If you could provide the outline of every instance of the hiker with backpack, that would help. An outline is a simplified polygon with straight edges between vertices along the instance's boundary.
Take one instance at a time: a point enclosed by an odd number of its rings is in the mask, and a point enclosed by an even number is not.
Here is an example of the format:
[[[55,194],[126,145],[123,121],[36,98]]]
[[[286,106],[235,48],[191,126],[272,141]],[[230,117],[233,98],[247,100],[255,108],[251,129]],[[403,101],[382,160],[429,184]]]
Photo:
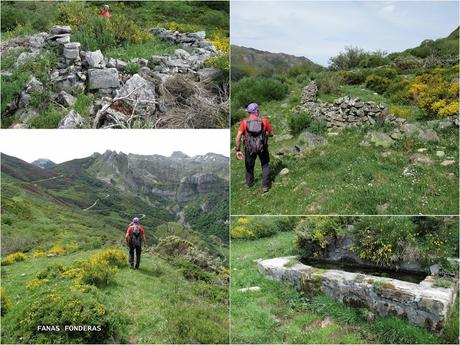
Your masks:
[[[254,183],[254,168],[257,157],[260,159],[262,170],[262,177],[263,193],[268,192],[270,187],[269,164],[268,137],[273,135],[272,126],[268,119],[260,117],[259,108],[256,103],[252,103],[247,106],[246,111],[249,115],[248,118],[241,121],[236,138],[236,157],[240,160],[245,160],[246,176],[246,183],[248,187],[252,187]],[[244,156],[240,149],[241,140],[244,134]]]
[[[111,18],[111,14],[109,10],[109,6],[106,4],[102,6],[100,11],[99,15],[107,18]]]
[[[135,217],[132,222],[132,223],[128,228],[125,238],[126,244],[129,249],[129,263],[131,269],[139,269],[142,246],[145,242],[145,233],[143,228],[140,224],[139,218]],[[136,257],[135,266],[134,265],[134,252],[136,253]]]

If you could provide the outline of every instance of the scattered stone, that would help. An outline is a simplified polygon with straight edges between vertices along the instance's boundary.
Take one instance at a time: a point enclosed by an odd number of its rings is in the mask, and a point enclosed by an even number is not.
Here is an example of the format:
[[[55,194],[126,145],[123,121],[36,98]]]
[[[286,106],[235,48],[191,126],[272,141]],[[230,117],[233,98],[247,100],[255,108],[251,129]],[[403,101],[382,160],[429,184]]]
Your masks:
[[[243,288],[237,290],[240,292],[252,292],[259,291],[262,289],[258,286],[253,286],[255,287]]]
[[[59,123],[58,129],[72,129],[81,128],[84,124],[84,120],[79,113],[74,110],[71,110]]]
[[[443,130],[451,127],[455,124],[451,121],[447,120],[443,120],[438,123],[438,129]]]
[[[414,153],[410,158],[410,159],[414,164],[423,165],[429,165],[433,163],[433,162],[430,157],[424,154],[420,153]]]
[[[444,166],[448,166],[454,164],[455,164],[455,160],[443,160],[445,161],[441,162],[441,165]]]
[[[132,107],[136,106],[136,112],[146,114],[153,114],[155,111],[155,101],[156,97],[155,90],[155,86],[152,82],[147,80],[143,78],[138,74],[134,74],[125,84],[121,89],[117,91],[117,97],[129,96],[129,99],[123,99],[122,102]]]
[[[103,53],[99,50],[92,52],[86,52],[85,55],[85,59],[88,64],[89,68],[104,68],[105,66]],[[115,63],[116,65],[116,59],[115,61],[114,59]],[[117,66],[113,66],[111,67],[115,67]]]
[[[29,129],[30,127],[30,126],[24,123],[16,123],[18,124],[14,124],[11,128],[12,129]]]
[[[32,76],[28,83],[27,83],[25,91],[30,94],[36,92],[38,93],[43,91],[43,84],[33,76]]]
[[[298,140],[303,142],[309,146],[317,146],[322,145],[327,143],[327,141],[325,138],[315,134],[308,131],[303,131],[305,132],[300,133],[298,137]]]
[[[69,26],[60,26],[56,25],[54,26],[53,26],[49,29],[49,33],[52,35],[65,34],[70,34],[71,32],[71,27]]]
[[[32,59],[37,57],[39,55],[40,51],[36,50],[38,51],[30,52],[22,52],[18,57],[16,61],[13,65],[14,68],[16,68],[24,64],[28,61]]]
[[[36,117],[39,116],[39,115],[36,110],[27,108],[24,108],[20,110],[15,115],[19,117],[19,120],[23,123],[28,123],[31,119]]]
[[[118,76],[118,72],[116,68],[108,68],[104,69],[88,69],[88,78],[89,86],[88,84],[90,90],[98,89],[117,88],[121,85]]]
[[[405,123],[407,124],[403,124],[400,128],[403,133],[407,136],[411,137],[412,136],[419,133],[420,131],[419,127],[414,124],[410,123]]]
[[[369,132],[367,136],[370,142],[375,144],[373,145],[378,146],[380,146],[385,148],[389,148],[393,145],[394,141],[390,136],[385,133],[381,132],[374,131],[370,132]]]
[[[416,152],[423,153],[427,151],[427,148],[420,148],[416,150],[418,151]]]
[[[128,64],[127,62],[123,61],[124,60],[117,59],[116,62],[116,66],[117,70],[122,71],[124,71],[126,68]]]
[[[220,70],[213,68],[205,68],[198,71],[199,80],[202,82],[207,82],[219,80],[222,76],[222,72]]]
[[[442,157],[446,156],[445,155],[445,152],[440,150],[439,150],[437,151],[436,152],[436,156],[441,158]]]
[[[391,151],[386,151],[382,152],[381,156],[385,158],[389,157],[393,154],[392,153]]]
[[[53,257],[57,256],[57,254],[47,254],[47,257]]]
[[[441,267],[439,264],[435,264],[429,267],[431,275],[438,275],[440,271]]]
[[[439,138],[436,132],[432,129],[427,129],[423,131],[420,131],[418,137],[421,141],[426,143],[429,142],[435,142],[439,141]]]
[[[63,105],[64,106],[69,108],[74,106],[76,102],[76,98],[73,96],[64,91],[60,91],[58,95],[57,100],[58,103]]]
[[[180,58],[182,59],[186,59],[190,57],[190,53],[189,53],[186,51],[182,49],[176,49],[174,55],[175,55]]]
[[[402,139],[403,135],[402,134],[399,130],[394,130],[390,135],[391,138],[395,140],[399,140]]]
[[[73,43],[66,43],[64,44],[63,55],[66,59],[71,60],[75,60],[80,58],[80,43],[76,42],[71,42]]]
[[[289,173],[289,169],[288,168],[284,168],[280,171],[280,175],[287,175]]]

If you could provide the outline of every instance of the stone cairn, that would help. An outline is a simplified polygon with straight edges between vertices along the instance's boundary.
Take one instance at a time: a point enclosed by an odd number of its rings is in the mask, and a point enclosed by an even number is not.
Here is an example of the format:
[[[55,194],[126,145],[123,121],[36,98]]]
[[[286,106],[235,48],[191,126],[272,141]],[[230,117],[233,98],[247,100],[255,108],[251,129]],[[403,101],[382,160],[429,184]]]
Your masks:
[[[207,39],[204,31],[193,33],[181,33],[160,28],[154,28],[149,31],[161,39],[180,45],[187,49],[176,49],[173,55],[153,55],[149,59],[135,58],[128,61],[104,57],[101,51],[82,51],[80,42],[70,42],[71,26],[52,26],[47,33],[41,33],[31,36],[23,45],[27,46],[28,51],[21,53],[14,66],[14,68],[41,54],[43,49],[50,47],[56,48],[58,52],[58,63],[50,78],[59,91],[55,100],[65,108],[72,107],[76,101],[75,95],[80,92],[90,91],[101,97],[94,102],[92,113],[96,115],[91,127],[96,128],[103,127],[105,119],[110,118],[117,124],[125,122],[137,116],[151,116],[157,111],[163,111],[157,99],[159,86],[166,80],[176,74],[189,74],[199,82],[209,82],[221,78],[221,71],[213,68],[205,68],[204,63],[219,52]],[[44,89],[42,83],[33,76],[22,93],[17,103],[10,106],[21,121],[15,128],[28,128],[27,121],[38,115],[36,111],[27,107],[31,98],[31,91]],[[60,121],[59,128],[78,128],[83,126],[85,120],[76,112],[72,110]],[[126,70],[129,64],[137,64],[140,68],[139,72],[131,76]],[[1,71],[5,76],[10,71]],[[117,106],[113,107],[114,102]]]
[[[347,96],[337,99],[332,103],[317,100],[318,89],[315,81],[311,81],[303,90],[300,106],[295,110],[300,111],[305,111],[313,117],[326,122],[328,129],[332,130],[336,129],[340,129],[348,127],[358,127],[368,125],[374,125],[376,122],[381,123],[385,123],[398,126],[404,124],[407,120],[389,114],[388,108],[381,104],[369,101],[367,102],[362,101],[357,97],[353,97]]]

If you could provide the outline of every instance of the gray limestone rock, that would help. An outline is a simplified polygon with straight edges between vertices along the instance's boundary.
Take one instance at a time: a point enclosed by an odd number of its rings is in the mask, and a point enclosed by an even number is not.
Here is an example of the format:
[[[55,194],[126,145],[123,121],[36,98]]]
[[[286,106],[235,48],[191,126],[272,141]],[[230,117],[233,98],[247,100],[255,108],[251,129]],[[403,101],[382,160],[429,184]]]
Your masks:
[[[104,69],[88,69],[88,75],[89,89],[92,90],[96,89],[119,88],[120,84],[118,73],[118,70],[115,68],[108,68]]]

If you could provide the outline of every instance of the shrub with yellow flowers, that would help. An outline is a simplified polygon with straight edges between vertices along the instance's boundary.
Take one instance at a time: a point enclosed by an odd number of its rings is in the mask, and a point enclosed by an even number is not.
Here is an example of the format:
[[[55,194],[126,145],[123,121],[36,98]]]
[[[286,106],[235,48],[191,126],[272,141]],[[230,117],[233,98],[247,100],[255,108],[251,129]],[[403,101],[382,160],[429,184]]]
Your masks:
[[[458,115],[459,111],[459,81],[457,77],[459,65],[456,66],[443,68],[439,67],[435,68],[429,72],[424,73],[416,77],[414,82],[409,89],[409,95],[417,104],[422,109],[428,114],[433,116],[442,117]]]
[[[115,312],[109,312],[102,302],[102,297],[97,290],[91,289],[85,292],[73,287],[66,281],[61,281],[56,284],[50,285],[43,285],[37,289],[36,294],[30,294],[26,302],[28,306],[18,314],[16,322],[10,323],[15,325],[15,329],[8,329],[9,336],[13,339],[17,338],[18,342],[31,343],[105,343],[109,337],[117,334],[114,320]],[[59,325],[61,329],[59,332],[42,332],[36,325]],[[85,325],[92,328],[80,331],[65,329],[63,325],[74,326]]]
[[[302,256],[311,257],[316,257],[324,253],[328,246],[333,244],[337,238],[343,237],[343,226],[340,218],[334,217],[311,216],[305,218],[298,222],[295,228],[296,234],[297,235],[296,242],[298,249]]]
[[[2,286],[0,289],[0,301],[1,299],[0,312],[1,316],[3,316],[11,309],[12,305],[12,304],[11,300],[7,294],[5,289]]]
[[[7,265],[13,264],[13,263],[26,260],[27,258],[27,257],[24,253],[20,252],[16,252],[11,254],[10,254],[1,260],[1,264],[2,266]]]
[[[60,256],[65,254],[65,250],[64,247],[58,244],[54,244],[48,251],[48,254]]]

